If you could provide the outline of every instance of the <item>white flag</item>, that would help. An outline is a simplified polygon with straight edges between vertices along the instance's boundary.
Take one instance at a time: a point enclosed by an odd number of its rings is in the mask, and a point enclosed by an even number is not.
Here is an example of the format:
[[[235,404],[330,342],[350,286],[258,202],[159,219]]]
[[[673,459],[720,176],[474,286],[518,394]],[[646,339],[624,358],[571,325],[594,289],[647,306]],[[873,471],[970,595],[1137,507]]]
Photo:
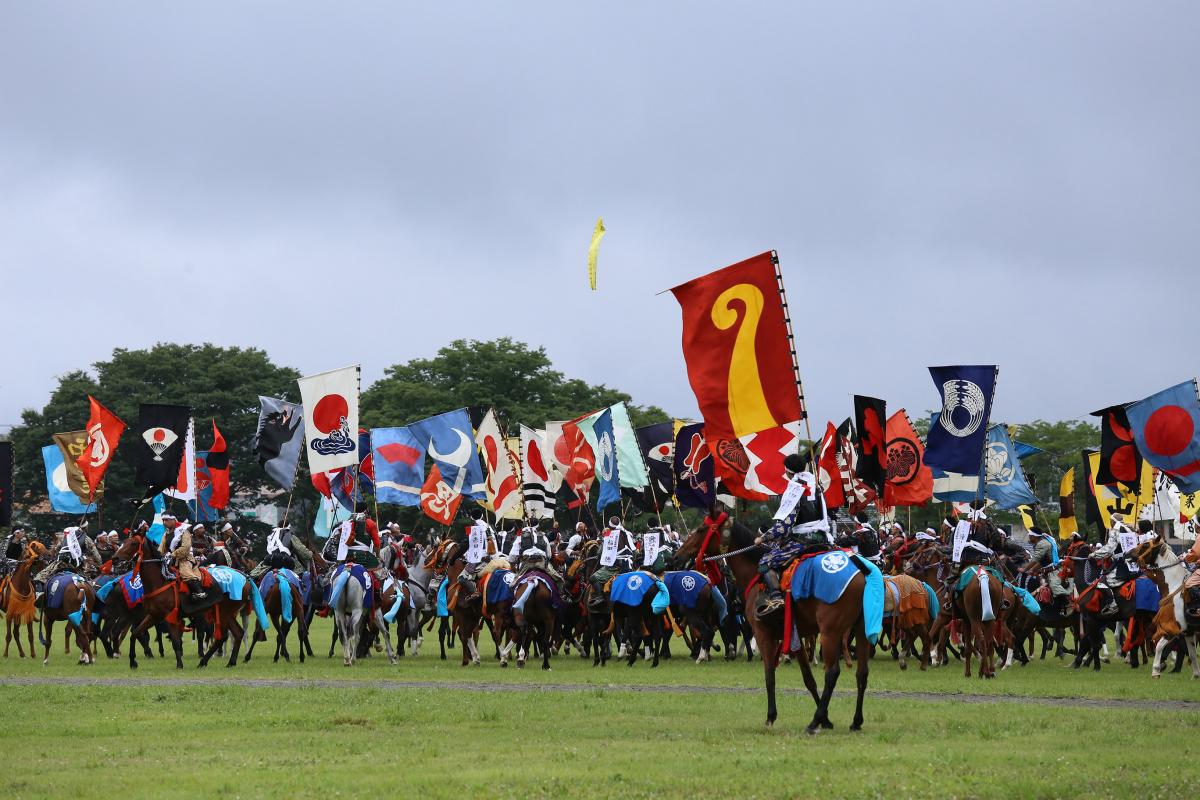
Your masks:
[[[358,466],[361,460],[358,448],[360,366],[353,366],[298,379],[303,408],[307,455],[310,471],[315,474],[349,466]]]
[[[507,519],[524,519],[520,486],[520,473],[513,460],[501,433],[494,409],[489,409],[476,431],[475,442],[481,451],[488,474],[485,486],[487,497],[497,517]]]
[[[544,519],[553,519],[556,505],[553,471],[544,452],[545,448],[545,433],[520,425],[520,440],[524,499],[526,511],[531,518]]]
[[[195,500],[197,496],[196,477],[196,455],[194,433],[194,418],[189,418],[185,442],[184,454],[180,464],[179,476],[175,488],[163,490],[165,494],[175,499],[186,501]]]

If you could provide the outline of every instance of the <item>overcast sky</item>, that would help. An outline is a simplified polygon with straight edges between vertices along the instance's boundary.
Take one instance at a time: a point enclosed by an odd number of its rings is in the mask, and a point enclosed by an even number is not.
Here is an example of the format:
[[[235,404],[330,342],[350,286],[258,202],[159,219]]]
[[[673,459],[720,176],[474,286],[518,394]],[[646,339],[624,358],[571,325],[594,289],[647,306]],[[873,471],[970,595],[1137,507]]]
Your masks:
[[[367,384],[391,364],[429,355],[452,338],[510,336],[541,346],[566,374],[615,386],[678,415],[696,414],[681,355],[679,307],[662,289],[771,248],[778,249],[800,328],[801,370],[816,423],[850,414],[852,393],[874,394],[915,413],[938,405],[926,365],[998,362],[997,420],[1067,419],[1195,376],[1193,305],[1200,238],[1200,54],[1195,3],[591,3],[379,3],[283,3],[7,3],[0,12],[0,329],[0,424],[16,422],[21,408],[44,405],[58,375],[126,349],[167,341],[259,346],[276,361],[310,373],[361,361]],[[607,222],[596,294],[586,288],[586,249],[599,215]]]

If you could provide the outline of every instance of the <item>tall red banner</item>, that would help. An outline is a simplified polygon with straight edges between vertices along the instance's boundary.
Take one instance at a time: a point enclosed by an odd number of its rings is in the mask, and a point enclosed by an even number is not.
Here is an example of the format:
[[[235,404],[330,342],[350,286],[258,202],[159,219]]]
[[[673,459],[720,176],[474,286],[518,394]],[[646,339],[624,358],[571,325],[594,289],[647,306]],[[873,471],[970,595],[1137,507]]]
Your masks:
[[[767,252],[675,287],[671,290],[681,306],[683,323],[682,343],[690,382],[705,423],[705,432],[718,475],[734,495],[756,499],[784,491],[783,457],[798,450],[799,424],[804,415],[780,278],[772,252]]]

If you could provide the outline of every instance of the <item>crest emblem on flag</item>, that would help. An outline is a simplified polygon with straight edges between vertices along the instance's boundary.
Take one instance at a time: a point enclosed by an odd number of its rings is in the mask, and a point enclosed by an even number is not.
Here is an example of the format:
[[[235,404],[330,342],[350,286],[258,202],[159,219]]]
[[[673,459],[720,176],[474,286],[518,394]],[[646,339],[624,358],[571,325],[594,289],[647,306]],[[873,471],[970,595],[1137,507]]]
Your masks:
[[[177,434],[173,431],[169,429],[161,427],[154,427],[143,432],[143,439],[153,452],[155,461],[161,461],[163,452],[169,448],[178,438]]]
[[[322,434],[326,434],[325,438],[313,437],[310,443],[311,448],[322,455],[332,456],[353,452],[356,445],[351,438],[348,422],[348,403],[346,398],[339,394],[327,394],[318,401],[313,411],[314,428]]]
[[[613,444],[611,436],[605,431],[598,439],[597,471],[600,477],[604,481],[609,481],[612,477],[613,465],[615,461],[615,457]]]
[[[983,390],[974,382],[962,378],[944,382],[942,389],[945,400],[945,405],[939,417],[939,423],[950,435],[960,438],[969,436],[978,430],[984,419],[987,403]]]

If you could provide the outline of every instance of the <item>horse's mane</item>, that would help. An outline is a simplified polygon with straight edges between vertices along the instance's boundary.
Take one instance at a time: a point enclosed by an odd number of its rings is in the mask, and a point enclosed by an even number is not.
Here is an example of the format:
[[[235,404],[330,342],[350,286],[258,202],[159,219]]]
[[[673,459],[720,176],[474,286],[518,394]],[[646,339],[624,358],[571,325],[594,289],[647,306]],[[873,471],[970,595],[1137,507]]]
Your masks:
[[[739,521],[734,521],[731,525],[731,534],[729,544],[730,551],[754,546],[754,541],[758,534],[753,529]],[[764,551],[760,545],[745,553],[746,557],[753,559],[761,558]]]

